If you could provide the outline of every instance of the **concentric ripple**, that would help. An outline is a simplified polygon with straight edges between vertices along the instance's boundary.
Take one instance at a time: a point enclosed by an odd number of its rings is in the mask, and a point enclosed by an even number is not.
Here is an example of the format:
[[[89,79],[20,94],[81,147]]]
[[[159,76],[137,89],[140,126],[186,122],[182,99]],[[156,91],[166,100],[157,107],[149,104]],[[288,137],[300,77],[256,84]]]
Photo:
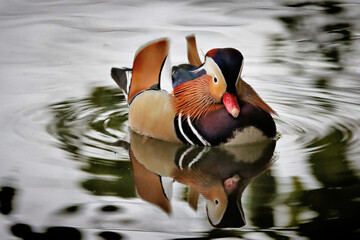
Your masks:
[[[90,96],[87,98],[69,101],[65,101],[51,105],[50,108],[53,113],[54,119],[48,127],[48,131],[59,141],[59,147],[70,153],[74,160],[85,161],[91,159],[95,159],[104,161],[111,160],[121,160],[128,159],[127,153],[123,148],[119,148],[119,140],[125,138],[127,130],[127,105],[125,99],[118,89],[112,89],[101,87],[94,89]]]

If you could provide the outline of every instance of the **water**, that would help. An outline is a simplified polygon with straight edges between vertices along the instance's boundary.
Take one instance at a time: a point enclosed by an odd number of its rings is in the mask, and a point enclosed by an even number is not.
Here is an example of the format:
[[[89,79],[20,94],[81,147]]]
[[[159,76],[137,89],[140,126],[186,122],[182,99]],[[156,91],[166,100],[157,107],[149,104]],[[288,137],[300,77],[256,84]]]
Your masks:
[[[360,5],[355,1],[245,1],[241,2],[189,1],[75,1],[10,0],[0,2],[0,67],[1,79],[0,98],[1,102],[0,135],[1,239],[122,239],[153,239],[216,238],[235,237],[247,239],[358,239],[360,234],[358,215],[360,211],[360,96],[359,78],[360,30]],[[156,151],[157,144],[148,139],[143,149],[133,142],[129,147],[129,134],[127,123],[127,108],[123,97],[109,75],[111,66],[131,66],[133,57],[138,47],[151,40],[165,36],[171,38],[171,58],[174,64],[186,62],[185,35],[196,33],[199,50],[203,52],[216,47],[233,47],[241,50],[245,58],[243,78],[280,114],[276,121],[280,137],[276,145],[247,147],[248,151],[226,149],[220,153],[215,150],[160,147],[174,152]],[[207,219],[205,198],[200,195],[197,201],[193,188],[171,180],[166,174],[183,166],[177,177],[181,183],[181,175],[190,180],[194,168],[206,179],[218,179],[229,173],[226,167],[233,166],[241,176],[238,199],[241,204],[247,225],[240,228],[213,228]],[[163,176],[164,185],[170,186],[170,200],[163,204],[155,204],[150,195],[141,191],[144,165]],[[182,153],[193,150],[196,156],[204,150],[200,163],[187,170],[185,166],[191,162],[191,158],[181,164],[175,153]],[[220,163],[210,158],[218,154],[232,156],[221,174],[212,172],[207,161],[216,166]],[[168,157],[149,166],[142,152],[164,153]],[[130,160],[128,147],[135,155]],[[155,176],[148,169],[149,180]]]

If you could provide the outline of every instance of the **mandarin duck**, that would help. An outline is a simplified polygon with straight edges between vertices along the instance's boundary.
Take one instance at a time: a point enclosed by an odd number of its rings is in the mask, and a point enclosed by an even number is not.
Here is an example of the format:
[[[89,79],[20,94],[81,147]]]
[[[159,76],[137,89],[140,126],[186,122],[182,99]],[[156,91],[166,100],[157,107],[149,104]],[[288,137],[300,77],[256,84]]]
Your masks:
[[[172,211],[171,202],[173,181],[179,182],[187,185],[188,189],[187,199],[190,207],[196,211],[200,195],[204,196],[206,211],[210,224],[217,228],[230,227],[242,227],[246,222],[241,199],[245,188],[259,175],[271,166],[274,160],[273,154],[277,141],[268,141],[243,145],[235,147],[231,146],[226,146],[215,148],[204,147],[180,144],[162,141],[140,135],[130,130],[130,143],[129,154],[133,169],[136,191],[142,199],[159,207],[169,215]]]
[[[138,50],[131,69],[127,68],[112,68],[111,76],[123,91],[126,96],[129,107],[129,125],[131,129],[140,134],[162,140],[173,142],[183,142],[191,145],[210,146],[225,144],[239,144],[255,142],[273,138],[276,134],[276,126],[271,114],[276,114],[259,96],[252,87],[241,78],[243,63],[243,56],[239,51],[233,48],[219,48],[210,50],[206,53],[204,63],[200,61],[194,36],[187,36],[189,63],[171,67],[169,56],[169,43],[167,39],[163,39],[147,44]]]

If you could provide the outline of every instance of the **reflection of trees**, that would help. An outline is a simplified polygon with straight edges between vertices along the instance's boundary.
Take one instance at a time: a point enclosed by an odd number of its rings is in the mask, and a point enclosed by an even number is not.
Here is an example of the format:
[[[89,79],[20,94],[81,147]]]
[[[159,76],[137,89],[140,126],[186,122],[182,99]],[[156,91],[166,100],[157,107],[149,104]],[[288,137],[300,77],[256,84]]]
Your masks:
[[[360,196],[360,180],[355,173],[350,167],[346,156],[346,152],[349,142],[344,133],[337,129],[335,129],[321,139],[317,139],[308,145],[309,149],[319,148],[319,151],[312,154],[309,158],[309,162],[314,175],[323,186],[323,188],[307,191],[303,191],[299,198],[301,205],[305,206],[319,214],[311,222],[300,224],[300,234],[310,237],[329,239],[344,239],[349,234],[353,234],[357,231],[359,237],[360,221],[357,220],[360,209],[360,205],[358,200]]]
[[[351,131],[345,127],[334,127],[326,136],[314,140],[305,147],[311,151],[308,160],[312,174],[321,185],[318,189],[309,190],[299,177],[293,177],[291,186],[292,192],[283,195],[278,192],[276,179],[270,170],[255,180],[249,188],[249,197],[247,201],[251,222],[255,227],[263,228],[280,227],[276,220],[281,218],[281,222],[286,222],[286,231],[293,229],[296,234],[314,239],[360,239],[360,222],[357,215],[360,211],[360,180],[350,165],[347,156],[347,150],[353,142],[350,142]],[[272,35],[271,47],[272,61],[276,64],[286,64],[296,75],[304,79],[310,79],[313,88],[320,89],[321,95],[307,97],[313,102],[327,111],[335,111],[338,107],[331,93],[332,84],[336,81],[345,81],[348,76],[353,80],[349,67],[349,53],[353,52],[354,30],[355,22],[347,16],[350,9],[346,5],[336,1],[297,1],[290,3],[286,3],[287,14],[280,15],[276,18],[284,27],[286,31],[282,34]],[[273,239],[286,239],[286,233],[280,230],[269,231],[263,232]],[[288,215],[278,211],[277,207],[287,206]],[[301,82],[294,84],[301,86]],[[294,81],[299,81],[296,76]],[[325,94],[330,96],[320,97]]]
[[[339,65],[335,69],[340,70],[342,67],[342,53],[350,50],[349,46],[352,42],[352,33],[353,25],[345,15],[346,11],[339,2],[333,1],[308,1],[303,3],[286,4],[286,6],[294,9],[295,10],[292,15],[287,15],[278,17],[279,21],[283,23],[289,34],[287,37],[283,36],[274,36],[274,41],[279,43],[274,46],[285,46],[280,42],[286,42],[287,38],[297,40],[292,43],[297,45],[295,46],[297,51],[291,53],[303,55],[304,59],[313,58],[317,56],[310,56],[320,53],[325,58],[319,58],[322,60],[333,62]]]
[[[283,198],[277,191],[275,178],[272,175],[271,170],[260,176],[250,185],[249,190],[248,205],[251,223],[255,226],[261,229],[268,229],[276,226],[275,219],[287,217],[275,211],[275,207],[283,205],[287,206],[289,210],[288,222],[286,231],[292,229],[300,235],[308,237],[312,239],[359,239],[360,235],[360,221],[358,221],[358,215],[360,211],[360,179],[352,169],[346,156],[346,152],[349,145],[349,139],[344,131],[335,128],[324,137],[314,140],[306,147],[310,149],[315,149],[308,159],[314,177],[318,180],[322,187],[317,189],[307,189],[298,177],[294,177],[292,183],[292,191]],[[275,239],[287,239],[286,234],[279,230],[265,231],[268,236]]]
[[[349,142],[344,133],[338,129],[333,129],[330,133],[322,138],[314,140],[307,147],[310,149],[318,149],[314,153],[310,155],[308,160],[310,164],[314,177],[321,183],[322,188],[311,190],[304,189],[299,179],[294,179],[293,184],[294,192],[292,192],[286,202],[291,210],[292,225],[298,225],[300,234],[311,238],[328,239],[353,239],[345,237],[354,237],[356,233],[360,228],[360,222],[356,220],[360,211],[360,205],[357,200],[360,196],[360,179],[355,175],[354,171],[350,168],[349,163],[346,157],[346,152]],[[316,213],[315,217],[305,223],[301,223],[298,219],[300,214],[310,210]]]
[[[251,218],[252,223],[256,226],[262,228],[271,228],[274,224],[274,215],[272,205],[271,206],[272,201],[276,196],[276,185],[275,178],[271,174],[270,170],[265,174],[263,174],[256,179],[251,186],[251,193],[250,191],[252,201],[249,203]]]
[[[276,199],[277,193],[277,187],[275,178],[272,173],[270,168],[266,173],[259,176],[252,184],[250,190],[249,210],[251,215],[251,221],[253,225],[261,229],[270,229],[276,225],[275,222],[274,199]],[[274,239],[290,239],[282,234],[281,231],[267,231],[263,233],[265,233],[270,237]]]
[[[330,89],[332,84],[339,80],[343,82],[348,74],[351,80],[353,74],[348,66],[354,62],[350,54],[353,50],[353,42],[355,38],[353,37],[354,25],[353,20],[349,17],[348,10],[345,5],[340,2],[334,1],[302,1],[298,2],[285,4],[290,13],[282,15],[276,18],[284,27],[286,32],[282,34],[273,34],[271,43],[272,47],[271,51],[272,55],[271,58],[274,63],[279,63],[288,65],[296,76],[300,76],[305,79],[311,79],[313,88],[323,89],[322,94],[331,95],[326,89]],[[326,110],[334,109],[334,104],[331,100],[332,96],[322,98],[318,95],[310,98]]]
[[[105,162],[101,160],[92,159],[88,161],[88,165],[84,168],[82,170],[95,175],[100,176],[94,178],[83,181],[81,184],[82,187],[90,192],[95,195],[118,196],[126,198],[135,196],[135,193],[133,181],[133,176],[131,170],[131,163],[128,161],[109,161]],[[101,178],[101,176],[111,176],[116,177],[113,179],[105,178]]]
[[[54,120],[48,127],[48,131],[59,140],[59,147],[69,153],[73,160],[80,161],[85,164],[80,170],[88,173],[91,178],[83,181],[80,185],[94,195],[106,195],[126,197],[134,197],[135,193],[130,161],[127,155],[127,150],[117,142],[118,136],[114,135],[112,131],[118,131],[123,128],[127,119],[127,111],[125,107],[125,99],[118,89],[111,89],[103,87],[97,87],[92,92],[88,98],[78,100],[61,102],[50,106],[54,116]],[[101,156],[93,156],[88,154],[94,150],[101,153]],[[120,157],[114,153],[120,152]]]

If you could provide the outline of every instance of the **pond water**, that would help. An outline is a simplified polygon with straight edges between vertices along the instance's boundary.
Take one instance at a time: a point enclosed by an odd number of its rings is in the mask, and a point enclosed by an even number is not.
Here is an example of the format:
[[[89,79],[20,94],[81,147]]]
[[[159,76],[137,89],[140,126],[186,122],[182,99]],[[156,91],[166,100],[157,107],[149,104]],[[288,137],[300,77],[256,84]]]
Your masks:
[[[226,238],[255,239],[360,239],[360,69],[360,5],[355,0],[343,1],[224,1],[104,1],[86,0],[74,1],[10,0],[0,2],[0,87],[1,112],[0,126],[0,239],[213,239]],[[145,43],[161,37],[168,37],[171,42],[171,58],[174,65],[187,62],[185,35],[196,34],[199,51],[205,53],[212,48],[231,47],[239,49],[246,58],[242,76],[278,114],[275,118],[279,134],[279,140],[262,145],[240,146],[234,149],[211,149],[169,145],[132,134],[128,129],[127,115],[128,109],[123,95],[110,77],[110,67],[131,66],[136,49]],[[226,216],[226,228],[213,228],[208,219],[206,195],[206,181],[210,179],[213,185],[219,184],[219,179],[230,177],[234,168],[240,177],[237,196],[228,202],[232,214]],[[170,176],[172,171],[178,172],[174,181]]]

